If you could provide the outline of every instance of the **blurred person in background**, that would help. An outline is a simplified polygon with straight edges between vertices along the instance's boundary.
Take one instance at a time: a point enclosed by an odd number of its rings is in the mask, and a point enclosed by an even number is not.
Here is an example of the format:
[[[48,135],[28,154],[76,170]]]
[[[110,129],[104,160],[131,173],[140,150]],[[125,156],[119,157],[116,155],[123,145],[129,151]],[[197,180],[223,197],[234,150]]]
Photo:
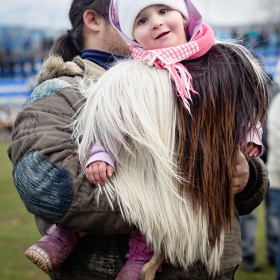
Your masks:
[[[241,235],[242,243],[242,269],[249,272],[257,272],[261,270],[260,265],[256,261],[256,242],[255,242],[258,219],[258,209],[256,209],[248,215],[240,216]],[[269,194],[270,190],[269,189],[265,197],[265,203],[264,207],[265,213],[265,223],[266,231],[265,229],[266,245],[266,257],[269,264],[273,266],[275,265],[275,259],[277,251],[278,236],[280,232],[279,229],[279,225],[276,208],[274,202]],[[267,123],[265,122],[263,126],[263,134],[262,139],[265,149],[264,153],[260,157],[266,165],[267,159],[267,154],[269,149],[267,141]],[[278,88],[276,84],[273,81],[273,77],[270,75],[268,75],[269,97],[269,101],[271,101],[277,92]],[[254,55],[258,60],[261,64],[261,60],[260,60],[255,53]]]
[[[267,161],[267,168],[269,172],[270,190],[269,194],[270,194],[272,200],[274,201],[277,212],[278,218],[279,223],[280,221],[280,145],[279,147],[280,139],[280,93],[278,93],[272,100],[268,113],[267,123],[268,143],[269,148],[268,152]],[[280,280],[280,237],[278,234],[278,242],[276,260],[276,279]],[[280,86],[280,60],[277,65],[276,70],[275,82]]]
[[[269,188],[266,194],[264,204],[265,202],[265,215],[266,237],[266,251],[267,249],[266,255],[268,263],[272,266],[275,266],[276,262],[276,257],[278,249],[277,247],[278,241],[278,237],[280,233],[280,224],[278,220],[277,214],[277,210],[274,202],[270,194],[270,190]],[[269,106],[275,96],[279,91],[279,87],[274,81],[273,76],[268,74],[269,80]],[[261,157],[265,164],[267,164],[267,156],[269,152],[269,146],[267,136],[267,120],[263,126],[263,143],[266,149],[264,153]]]
[[[248,215],[240,216],[241,237],[242,243],[242,269],[246,271],[250,271],[255,272],[260,271],[260,267],[256,262],[256,255],[255,238],[257,225],[258,215],[258,210],[256,209]]]

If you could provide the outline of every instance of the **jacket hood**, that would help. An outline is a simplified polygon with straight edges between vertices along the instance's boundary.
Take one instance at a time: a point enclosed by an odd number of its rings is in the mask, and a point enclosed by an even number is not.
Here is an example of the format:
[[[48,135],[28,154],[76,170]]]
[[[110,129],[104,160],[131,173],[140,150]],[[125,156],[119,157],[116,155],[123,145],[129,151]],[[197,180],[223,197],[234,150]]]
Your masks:
[[[47,80],[64,76],[82,76],[83,72],[83,69],[81,68],[74,62],[68,61],[70,62],[64,62],[62,58],[60,56],[56,55],[50,55],[44,62],[42,68],[38,77],[38,85],[42,83]]]

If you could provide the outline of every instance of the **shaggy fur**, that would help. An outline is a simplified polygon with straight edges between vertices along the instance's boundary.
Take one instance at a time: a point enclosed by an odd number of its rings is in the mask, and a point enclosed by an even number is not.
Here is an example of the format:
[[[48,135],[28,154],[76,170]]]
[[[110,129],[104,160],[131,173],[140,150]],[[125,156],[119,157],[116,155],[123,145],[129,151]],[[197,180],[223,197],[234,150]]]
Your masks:
[[[176,95],[167,71],[148,66],[144,63],[132,60],[120,62],[101,77],[97,83],[89,86],[87,81],[81,87],[88,99],[82,112],[74,125],[74,136],[79,147],[80,161],[84,167],[92,143],[100,142],[116,162],[116,170],[109,183],[97,190],[107,194],[109,201],[118,200],[124,219],[137,226],[145,236],[148,243],[152,245],[156,254],[163,250],[171,263],[181,265],[185,270],[198,260],[202,261],[206,266],[210,275],[215,275],[219,270],[224,244],[224,232],[230,228],[234,207],[233,181],[236,173],[237,155],[241,139],[245,138],[248,130],[264,119],[267,103],[267,91],[264,75],[260,67],[256,65],[251,56],[241,47],[229,44],[215,44],[209,52],[197,60],[183,62],[192,76],[194,89],[199,93],[193,96],[190,114]]]
[[[80,124],[75,128],[83,135],[83,139],[79,146],[82,166],[86,162],[89,149],[95,141],[100,142],[105,148],[116,160],[116,170],[112,179],[106,186],[98,190],[106,192],[109,200],[118,199],[124,217],[132,224],[136,225],[146,237],[148,243],[152,245],[156,254],[163,250],[172,263],[181,265],[185,268],[199,259],[208,264],[209,271],[217,271],[219,267],[219,260],[223,251],[223,234],[221,237],[221,241],[214,249],[210,250],[207,234],[208,223],[201,208],[199,213],[195,213],[192,201],[186,194],[178,192],[178,185],[184,180],[177,168],[176,133],[177,113],[175,100],[176,96],[173,91],[173,87],[166,71],[135,61],[126,61],[117,65],[102,76],[96,85],[90,88],[90,95],[80,119]],[[118,154],[119,144],[121,144],[121,150]]]
[[[56,78],[63,76],[73,76],[82,75],[82,69],[78,67],[75,63],[70,61],[65,63],[62,58],[62,57],[55,55],[50,55],[43,65],[43,66],[38,77],[38,85],[49,79]]]

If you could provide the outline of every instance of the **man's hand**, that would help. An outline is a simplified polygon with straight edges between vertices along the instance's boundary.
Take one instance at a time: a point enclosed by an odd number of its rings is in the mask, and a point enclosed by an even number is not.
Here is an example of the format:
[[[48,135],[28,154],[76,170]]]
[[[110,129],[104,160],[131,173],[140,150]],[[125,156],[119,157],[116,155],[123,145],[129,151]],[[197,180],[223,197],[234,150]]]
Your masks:
[[[103,185],[107,182],[108,177],[111,177],[114,171],[114,168],[105,162],[103,161],[97,161],[90,164],[86,167],[86,177],[88,180],[90,182],[97,186],[98,184]]]
[[[240,193],[244,189],[248,182],[249,178],[249,165],[244,154],[240,151],[239,152],[237,162],[237,173],[234,179],[234,186],[235,184],[234,190],[234,194]]]

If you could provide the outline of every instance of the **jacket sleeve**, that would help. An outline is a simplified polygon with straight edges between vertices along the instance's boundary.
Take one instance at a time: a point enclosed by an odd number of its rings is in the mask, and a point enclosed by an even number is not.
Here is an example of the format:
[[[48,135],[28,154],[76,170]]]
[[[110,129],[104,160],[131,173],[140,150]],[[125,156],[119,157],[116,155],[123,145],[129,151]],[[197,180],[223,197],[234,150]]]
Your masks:
[[[261,157],[263,155],[264,151],[264,149],[263,144],[261,140],[263,135],[263,130],[260,122],[258,122],[256,126],[256,132],[252,127],[251,131],[250,129],[246,137],[246,141],[245,143],[242,139],[241,143],[241,147],[243,147],[247,144],[251,142],[259,146],[260,150],[258,154],[257,153],[257,157]]]
[[[90,164],[96,161],[103,161],[110,165],[114,168],[114,160],[112,156],[108,153],[106,151],[104,147],[99,143],[94,143],[94,144],[91,149],[89,154],[89,158],[85,166],[86,167]]]
[[[242,192],[235,195],[235,204],[238,211],[239,215],[246,215],[253,211],[263,200],[269,185],[268,177],[268,173],[265,165],[261,159],[257,157],[247,158],[249,166],[250,173],[249,180],[246,186]]]
[[[64,80],[54,79],[43,83],[35,89],[16,118],[13,131],[12,142],[8,150],[8,154],[13,164],[13,177],[14,183],[27,210],[49,223],[57,223],[59,227],[74,231],[81,231],[89,233],[102,235],[121,234],[130,232],[130,227],[123,219],[117,204],[110,206],[104,194],[97,200],[96,187],[88,182],[80,165],[75,143],[71,138],[72,131],[68,128],[82,103],[78,91]]]

